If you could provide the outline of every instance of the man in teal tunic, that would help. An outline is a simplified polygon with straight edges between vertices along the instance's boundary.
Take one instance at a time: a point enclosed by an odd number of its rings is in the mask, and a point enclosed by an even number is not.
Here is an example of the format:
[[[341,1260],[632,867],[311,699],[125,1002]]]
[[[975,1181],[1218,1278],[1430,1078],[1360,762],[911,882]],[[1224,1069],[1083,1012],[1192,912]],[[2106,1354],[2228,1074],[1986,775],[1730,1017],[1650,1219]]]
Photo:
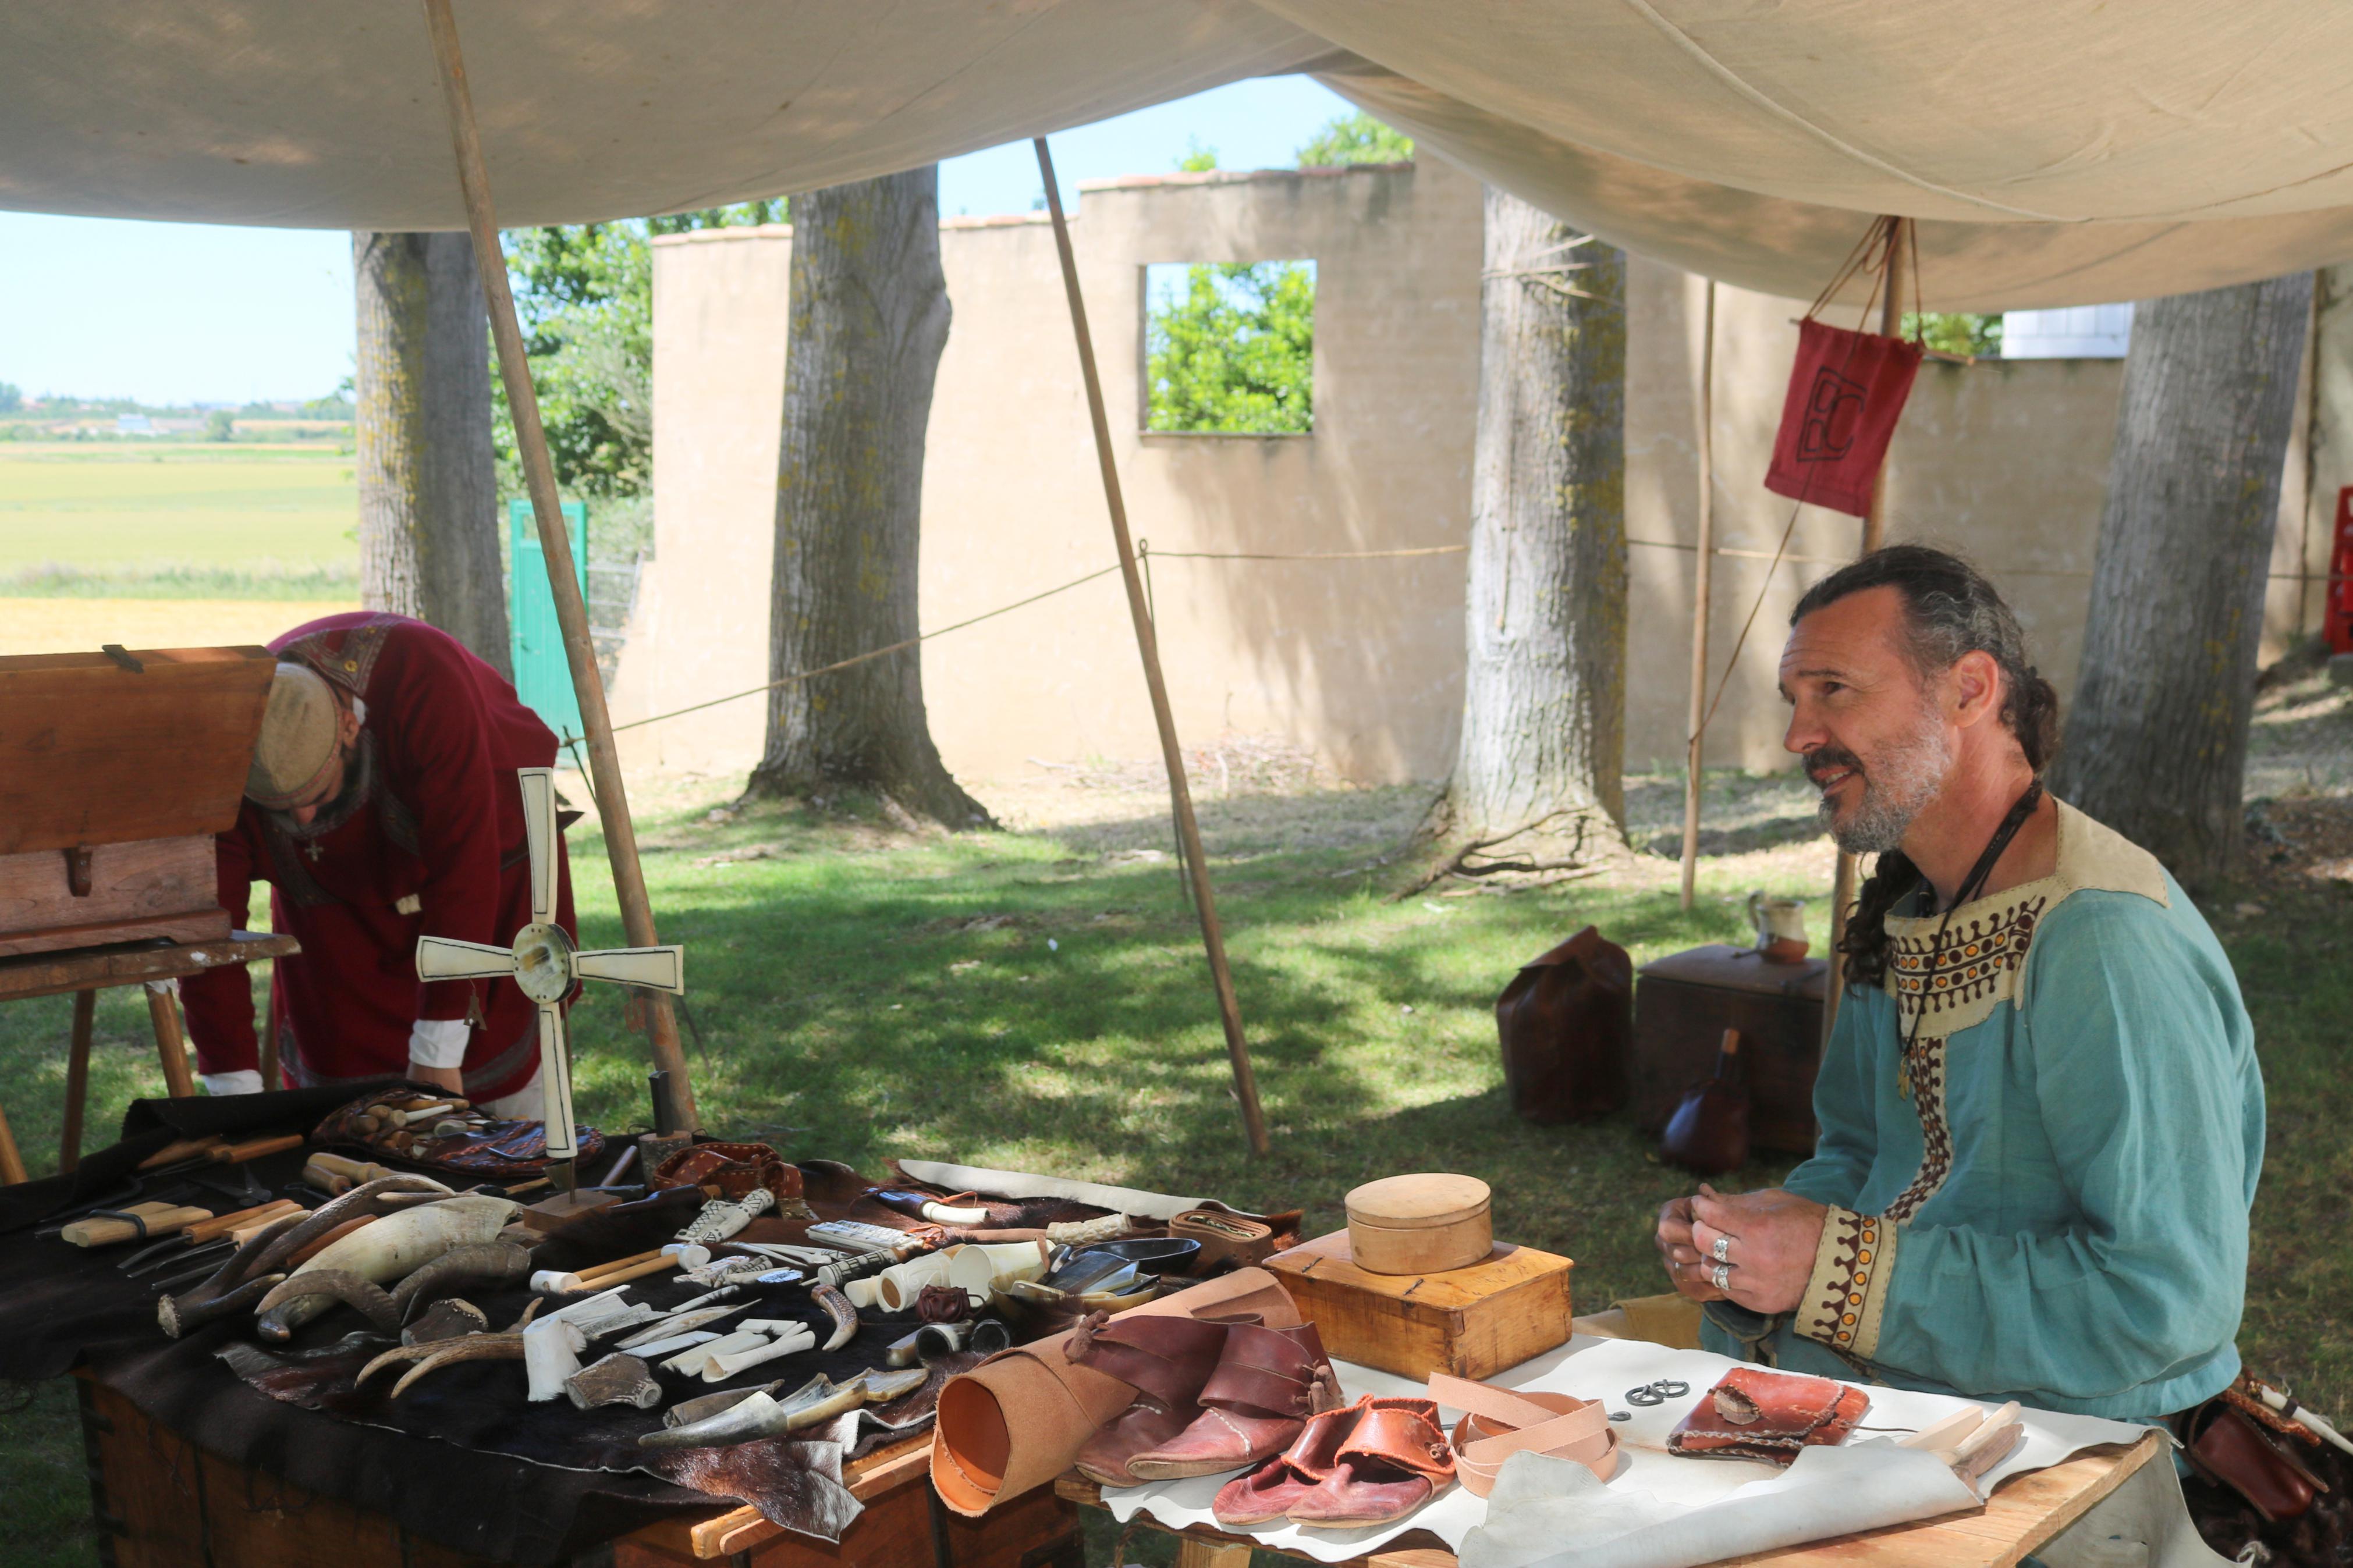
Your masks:
[[[2237,1376],[2251,1205],[2263,1150],[2264,1102],[2249,1024],[2229,962],[2198,910],[2155,858],[2038,787],[2056,728],[2055,696],[2028,663],[2018,622],[1986,579],[1954,556],[1896,545],[1841,569],[1800,600],[1780,669],[1792,716],[1786,741],[1821,793],[1823,818],[1843,849],[1878,855],[1841,952],[1847,987],[1816,1084],[1817,1150],[1778,1189],[1728,1197],[1705,1189],[1662,1210],[1657,1240],[1679,1290],[1705,1301],[1707,1348],[1789,1369],[2122,1419],[2152,1421],[2215,1395]]]

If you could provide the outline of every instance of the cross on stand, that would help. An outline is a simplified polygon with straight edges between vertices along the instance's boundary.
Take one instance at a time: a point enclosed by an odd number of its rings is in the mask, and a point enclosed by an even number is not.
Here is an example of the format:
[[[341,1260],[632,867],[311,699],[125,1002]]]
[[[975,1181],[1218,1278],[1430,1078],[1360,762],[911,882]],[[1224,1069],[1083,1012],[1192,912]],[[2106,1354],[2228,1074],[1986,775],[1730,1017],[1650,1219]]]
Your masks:
[[[530,873],[532,918],[508,948],[432,936],[419,937],[416,958],[417,973],[424,982],[510,977],[537,1005],[545,1143],[551,1180],[562,1191],[575,1190],[576,1149],[565,1002],[579,981],[596,980],[683,994],[683,948],[676,944],[606,950],[579,950],[555,920],[557,830],[554,769],[542,767],[516,770],[522,797]]]

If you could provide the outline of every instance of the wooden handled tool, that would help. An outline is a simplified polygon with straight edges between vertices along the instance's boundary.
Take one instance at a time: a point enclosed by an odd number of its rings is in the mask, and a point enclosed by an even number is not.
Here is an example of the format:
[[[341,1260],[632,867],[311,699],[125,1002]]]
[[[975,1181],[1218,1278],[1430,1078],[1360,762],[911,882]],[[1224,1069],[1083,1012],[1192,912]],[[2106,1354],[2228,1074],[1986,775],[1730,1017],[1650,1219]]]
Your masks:
[[[175,1140],[139,1162],[136,1169],[143,1171],[178,1163],[208,1152],[227,1142],[217,1133],[200,1137]]]
[[[210,1159],[225,1163],[240,1163],[301,1147],[306,1139],[300,1132],[280,1135],[259,1137],[235,1143],[216,1147],[209,1151]]]
[[[583,1278],[583,1289],[596,1291],[605,1290],[650,1275],[678,1267],[681,1258],[676,1254],[671,1254]]]
[[[153,1202],[131,1205],[126,1209],[94,1215],[64,1226],[59,1236],[69,1244],[84,1247],[101,1247],[136,1239],[151,1239],[169,1236],[213,1217],[212,1210]],[[116,1214],[139,1216],[135,1219],[111,1217]]]
[[[290,1199],[281,1198],[246,1209],[219,1215],[187,1227],[186,1234],[193,1242],[201,1243],[237,1230],[259,1226],[288,1214],[301,1212],[302,1205]]]

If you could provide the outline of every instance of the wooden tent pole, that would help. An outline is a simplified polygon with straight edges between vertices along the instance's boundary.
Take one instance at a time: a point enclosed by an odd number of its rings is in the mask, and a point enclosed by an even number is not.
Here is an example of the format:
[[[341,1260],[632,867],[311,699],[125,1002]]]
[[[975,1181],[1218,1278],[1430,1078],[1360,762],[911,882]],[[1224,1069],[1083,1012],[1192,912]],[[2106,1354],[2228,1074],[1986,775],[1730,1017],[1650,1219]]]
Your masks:
[[[1822,1039],[1826,1048],[1837,1018],[1842,988],[1840,977],[1840,951],[1858,880],[1858,858],[1842,850],[1838,854],[1834,876],[1829,957],[1831,968],[1823,1010]],[[1899,302],[1899,286],[1908,244],[1913,242],[1912,219],[1891,218],[1886,257],[1886,286],[1882,300],[1880,334],[1892,337],[1899,334],[1902,314]],[[1862,554],[1868,555],[1884,543],[1887,473],[1893,449],[1876,475],[1871,504],[1862,522]]]
[[[639,858],[606,698],[496,226],[490,188],[450,0],[422,0],[439,72],[472,242],[520,455],[583,723],[591,778],[628,945],[653,946],[659,942]],[[671,1002],[665,993],[639,993],[647,1007],[654,1066],[666,1074],[677,1127],[691,1131],[700,1126]]]
[[[1698,484],[1697,535],[1692,658],[1689,696],[1684,816],[1681,867],[1681,908],[1687,911],[1694,908],[1701,804],[1701,786],[1714,552],[1713,502],[1713,379],[1715,333],[1716,282],[1705,281],[1703,341],[1698,396],[1697,480]]]
[[[1170,786],[1174,809],[1214,985],[1234,1080],[1250,1148],[1257,1155],[1270,1152],[1270,1145],[1225,949],[1157,648],[1155,630],[1134,552],[1113,456],[1106,410],[1070,236],[1047,142],[1042,136],[1033,140],[1060,259],[1113,531]]]

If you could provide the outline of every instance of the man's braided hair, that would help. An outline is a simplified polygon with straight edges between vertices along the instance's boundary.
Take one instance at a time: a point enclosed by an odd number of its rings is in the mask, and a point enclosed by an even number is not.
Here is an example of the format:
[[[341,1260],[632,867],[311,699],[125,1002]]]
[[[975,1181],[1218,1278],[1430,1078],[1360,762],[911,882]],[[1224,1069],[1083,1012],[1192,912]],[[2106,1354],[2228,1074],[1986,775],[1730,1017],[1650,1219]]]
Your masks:
[[[2002,722],[2019,742],[2030,768],[2040,777],[2056,748],[2059,726],[2057,693],[2028,660],[2023,629],[1993,584],[1971,564],[1953,554],[1920,544],[1897,544],[1882,548],[1835,572],[1803,595],[1791,614],[1790,624],[1853,594],[1891,586],[1901,595],[1906,609],[1905,651],[1924,680],[1940,676],[1968,653],[1985,652],[2001,670],[2003,690]],[[1889,964],[1884,917],[1922,881],[1918,870],[1900,850],[1882,854],[1862,889],[1840,946],[1850,987],[1881,984]]]

